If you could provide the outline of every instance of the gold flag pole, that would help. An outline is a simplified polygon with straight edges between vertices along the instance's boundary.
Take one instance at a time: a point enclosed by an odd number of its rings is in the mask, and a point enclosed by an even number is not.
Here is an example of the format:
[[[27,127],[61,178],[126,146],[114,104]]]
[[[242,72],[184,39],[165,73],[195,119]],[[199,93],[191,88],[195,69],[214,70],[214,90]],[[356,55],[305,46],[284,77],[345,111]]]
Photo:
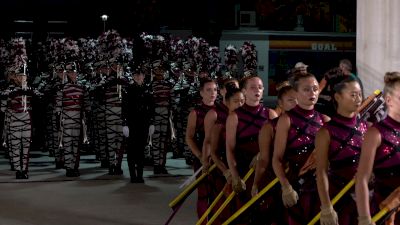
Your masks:
[[[223,225],[227,225],[231,223],[233,221],[245,211],[253,204],[259,199],[266,193],[276,185],[279,181],[279,179],[278,178],[274,178],[271,182],[262,189],[258,194],[253,197],[244,205],[229,218],[223,224]],[[289,169],[288,168],[284,171],[287,173]]]
[[[207,225],[211,225],[222,212],[234,197],[236,193],[237,192],[233,191],[232,192],[223,203],[217,211],[208,222]],[[254,172],[254,168],[251,168],[247,173],[243,179],[244,182],[246,182]]]
[[[196,225],[201,225],[202,223],[210,213],[215,206],[222,197],[224,195],[224,191],[229,184],[227,182],[224,187],[211,204],[201,217],[197,222]]]
[[[353,187],[355,183],[355,179],[352,179],[338,194],[334,197],[332,201],[332,205],[335,205],[343,196],[346,193]],[[313,225],[317,222],[319,221],[321,215],[320,212],[307,224],[309,225]]]
[[[174,199],[169,203],[169,207],[173,208],[184,199],[193,192],[193,191],[202,180],[210,173],[216,168],[216,164],[214,164],[209,168],[208,173],[204,173],[198,178],[194,181],[188,186]]]

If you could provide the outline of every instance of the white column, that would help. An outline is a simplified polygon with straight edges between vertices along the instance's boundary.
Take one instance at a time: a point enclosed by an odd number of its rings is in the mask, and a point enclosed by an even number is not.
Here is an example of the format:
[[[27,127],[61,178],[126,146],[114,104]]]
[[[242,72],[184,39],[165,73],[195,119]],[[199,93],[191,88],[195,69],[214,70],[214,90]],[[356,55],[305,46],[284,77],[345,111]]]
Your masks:
[[[364,91],[366,96],[370,95],[375,89],[383,89],[383,77],[386,72],[391,71],[400,71],[400,0],[357,0],[357,51],[356,55],[357,61],[357,69],[359,76],[363,83],[365,89]]]

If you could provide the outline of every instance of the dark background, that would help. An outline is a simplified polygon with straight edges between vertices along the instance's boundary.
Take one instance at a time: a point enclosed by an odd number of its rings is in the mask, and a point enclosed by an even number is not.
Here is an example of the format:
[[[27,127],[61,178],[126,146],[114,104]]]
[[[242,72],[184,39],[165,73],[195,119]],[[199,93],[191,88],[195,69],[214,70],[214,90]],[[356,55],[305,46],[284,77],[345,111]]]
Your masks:
[[[66,35],[80,37],[85,37],[89,36],[96,37],[103,31],[103,22],[99,16],[106,14],[110,17],[106,23],[106,30],[111,29],[115,29],[124,35],[136,34],[144,31],[158,33],[162,28],[175,29],[183,29],[192,30],[193,34],[205,37],[217,38],[218,34],[224,26],[229,27],[229,20],[226,24],[223,18],[232,18],[235,1],[223,0],[204,0],[200,1],[180,0],[139,0],[135,1],[121,0],[11,0],[0,0],[0,34],[3,36],[13,36],[17,31],[34,32],[36,39],[42,39],[47,37],[50,32],[62,32]],[[48,23],[49,20],[58,21],[68,21],[68,24],[52,24]],[[19,24],[14,22],[16,20],[30,20],[34,23]]]
[[[257,28],[264,30],[292,30],[296,25],[296,15],[304,14],[304,23],[305,31],[340,32],[355,32],[356,0],[225,0],[83,0],[0,0],[0,36],[15,36],[15,32],[34,32],[33,39],[44,39],[48,37],[50,32],[61,32],[66,35],[77,37],[96,37],[103,32],[103,22],[99,16],[106,14],[110,16],[106,24],[106,29],[116,29],[123,35],[130,35],[139,33],[143,31],[157,33],[161,30],[166,29],[190,30],[196,36],[207,38],[211,44],[217,44],[222,30],[227,29],[237,29],[238,25],[235,22],[235,7],[243,11],[255,11],[257,15]],[[18,24],[13,22],[16,20],[30,20],[35,22],[27,24]],[[68,21],[68,24],[48,24],[48,20],[59,21]],[[344,24],[345,30],[338,30],[338,20]]]

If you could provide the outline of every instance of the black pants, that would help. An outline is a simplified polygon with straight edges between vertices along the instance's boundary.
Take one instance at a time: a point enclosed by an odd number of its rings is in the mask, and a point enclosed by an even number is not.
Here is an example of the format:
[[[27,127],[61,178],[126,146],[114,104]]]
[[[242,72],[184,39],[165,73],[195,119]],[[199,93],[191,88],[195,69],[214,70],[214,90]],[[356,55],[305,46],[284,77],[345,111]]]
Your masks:
[[[127,158],[131,179],[138,177],[138,178],[142,178],[143,174],[144,158],[144,153],[147,142],[148,132],[148,124],[146,123],[137,122],[129,125],[129,133],[127,153]]]

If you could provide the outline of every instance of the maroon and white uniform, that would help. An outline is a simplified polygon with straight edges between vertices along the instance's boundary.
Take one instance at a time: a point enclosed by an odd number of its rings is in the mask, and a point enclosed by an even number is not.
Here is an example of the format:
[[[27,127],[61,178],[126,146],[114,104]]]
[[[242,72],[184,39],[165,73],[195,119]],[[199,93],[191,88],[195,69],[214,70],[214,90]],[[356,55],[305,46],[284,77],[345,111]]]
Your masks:
[[[65,163],[65,167],[67,170],[72,169],[78,169],[79,165],[79,151],[78,147],[80,143],[82,120],[83,113],[87,102],[86,100],[84,87],[79,84],[68,83],[58,92],[56,106],[56,110],[60,113],[61,125],[59,134],[60,146],[61,150],[60,155],[56,155],[56,157],[64,157]]]

